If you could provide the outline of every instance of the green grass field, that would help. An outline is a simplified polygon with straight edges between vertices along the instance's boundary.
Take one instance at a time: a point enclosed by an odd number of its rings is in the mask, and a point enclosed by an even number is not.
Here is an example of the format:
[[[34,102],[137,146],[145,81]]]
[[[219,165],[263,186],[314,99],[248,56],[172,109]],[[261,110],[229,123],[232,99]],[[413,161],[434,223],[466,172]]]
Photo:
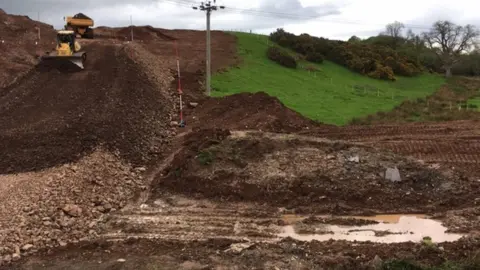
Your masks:
[[[440,76],[427,74],[413,78],[399,77],[396,82],[390,82],[372,79],[350,71],[343,67],[328,61],[318,65],[305,62],[301,62],[296,70],[285,68],[268,59],[265,55],[269,40],[267,36],[244,33],[234,33],[238,38],[238,53],[244,61],[239,68],[232,68],[222,74],[214,74],[212,80],[212,96],[223,96],[243,92],[254,92],[263,91],[278,98],[288,107],[299,112],[305,116],[325,123],[341,125],[348,123],[352,118],[365,116],[380,111],[389,111],[404,100],[421,98],[431,94],[445,82]],[[303,65],[310,65],[319,68],[319,72],[310,72],[299,67]]]
[[[470,107],[470,105],[474,105],[476,106],[476,110],[479,111],[480,111],[480,97],[476,97],[474,98],[467,101],[469,102],[467,102]]]

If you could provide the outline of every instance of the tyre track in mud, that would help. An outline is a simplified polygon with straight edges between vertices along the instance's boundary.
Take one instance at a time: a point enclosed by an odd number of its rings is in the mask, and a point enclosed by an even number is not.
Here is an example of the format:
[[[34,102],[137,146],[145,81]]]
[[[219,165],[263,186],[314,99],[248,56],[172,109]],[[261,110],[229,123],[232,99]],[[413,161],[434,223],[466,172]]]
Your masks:
[[[128,238],[142,238],[189,241],[216,238],[238,240],[246,238],[255,241],[264,241],[276,239],[275,233],[279,233],[272,226],[277,220],[274,216],[261,218],[252,217],[233,206],[228,207],[208,206],[204,204],[200,204],[196,201],[189,205],[175,207],[171,205],[160,206],[156,205],[145,207],[139,209],[126,212],[111,217],[113,221],[111,221],[109,230],[101,236],[103,239],[112,240],[124,240]]]
[[[354,126],[327,128],[318,131],[308,132],[320,136],[332,139],[339,139],[364,144],[393,151],[395,153],[414,157],[429,163],[436,163],[444,167],[453,167],[460,170],[468,175],[475,177],[480,177],[480,126],[477,121],[450,121],[452,122],[434,123],[423,123],[396,125],[368,126]]]

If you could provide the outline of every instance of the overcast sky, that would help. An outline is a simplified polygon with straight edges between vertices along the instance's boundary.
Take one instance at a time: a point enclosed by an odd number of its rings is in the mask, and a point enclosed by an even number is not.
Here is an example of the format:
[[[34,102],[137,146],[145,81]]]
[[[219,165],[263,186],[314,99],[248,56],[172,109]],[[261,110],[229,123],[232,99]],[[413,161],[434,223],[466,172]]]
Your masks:
[[[412,27],[415,32],[425,31],[434,21],[442,19],[451,20],[458,24],[473,24],[480,28],[480,1],[470,0],[458,0],[454,1],[438,0],[404,0],[400,1],[384,0],[220,0],[216,3],[227,6],[225,10],[215,11],[212,15],[212,28],[222,30],[241,30],[267,34],[281,27],[288,31],[298,34],[303,33],[335,39],[347,39],[353,35],[364,37],[374,35],[383,30],[385,24],[395,21],[400,21]],[[27,15],[35,20],[39,16],[41,21],[51,24],[58,28],[63,27],[63,17],[81,12],[93,18],[96,26],[126,26],[130,24],[130,14],[134,25],[150,25],[163,28],[187,29],[205,29],[205,13],[193,10],[190,6],[201,1],[187,0],[31,0],[0,0],[0,7],[9,13]]]

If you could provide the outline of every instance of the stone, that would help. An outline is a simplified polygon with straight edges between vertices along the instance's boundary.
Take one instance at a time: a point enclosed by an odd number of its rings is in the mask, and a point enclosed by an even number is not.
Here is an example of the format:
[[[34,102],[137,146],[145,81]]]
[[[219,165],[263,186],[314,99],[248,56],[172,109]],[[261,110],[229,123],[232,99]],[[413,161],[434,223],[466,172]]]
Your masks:
[[[27,244],[22,247],[22,251],[28,251],[33,248],[33,245],[31,244]]]
[[[178,269],[185,270],[199,270],[208,268],[205,266],[207,265],[203,265],[197,262],[191,261],[186,261],[181,264],[180,264]]]
[[[383,264],[383,260],[377,255],[375,255],[374,260],[373,258],[370,262],[370,266],[374,269],[377,270],[382,269]]]
[[[393,182],[400,182],[401,180],[400,172],[399,171],[397,167],[393,168],[387,168],[385,174],[385,179],[389,180]]]
[[[172,126],[178,126],[179,125],[178,121],[171,121],[170,124]]]
[[[353,156],[352,156],[348,158],[348,161],[351,162],[359,163],[360,159],[359,161],[359,156],[357,155]]]
[[[146,168],[144,167],[139,167],[135,169],[141,172],[147,171],[146,170]]]
[[[230,247],[226,250],[223,252],[231,252],[235,254],[238,254],[242,252],[242,251],[251,247],[255,244],[253,243],[233,243],[235,244],[231,244]]]
[[[19,253],[15,253],[11,256],[12,260],[12,261],[16,261],[20,260],[21,257]]]
[[[121,258],[116,261],[118,262],[125,262],[126,260],[127,259]]]
[[[67,243],[63,241],[60,241],[58,242],[61,247],[63,247],[67,246]]]
[[[11,262],[12,260],[12,256],[10,255],[6,255],[3,257],[3,261],[7,263],[7,264]]]
[[[110,211],[112,209],[112,205],[108,202],[103,205],[103,206],[105,210],[106,211]]]
[[[73,217],[78,217],[82,214],[82,210],[78,205],[70,204],[66,204],[62,209],[64,212],[66,214]]]
[[[190,102],[189,105],[194,108],[198,106],[198,103],[194,102]]]

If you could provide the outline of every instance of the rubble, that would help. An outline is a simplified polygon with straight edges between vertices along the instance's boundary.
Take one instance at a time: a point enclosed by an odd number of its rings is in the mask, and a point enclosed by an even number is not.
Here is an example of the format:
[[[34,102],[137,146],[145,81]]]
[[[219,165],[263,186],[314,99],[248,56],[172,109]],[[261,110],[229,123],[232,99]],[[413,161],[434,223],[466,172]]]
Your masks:
[[[133,168],[125,164],[117,157],[104,151],[99,150],[75,163],[77,170],[70,170],[70,164],[33,173],[22,173],[15,175],[0,176],[0,183],[11,183],[11,189],[1,190],[0,195],[3,199],[0,208],[0,227],[8,229],[0,232],[0,246],[5,248],[0,250],[0,256],[15,254],[12,260],[18,259],[21,254],[46,247],[65,246],[69,243],[82,239],[96,236],[102,229],[102,213],[96,210],[95,202],[101,200],[103,209],[123,208],[142,182],[133,172]],[[100,187],[89,180],[100,175],[106,185]],[[16,187],[21,184],[21,189]]]

